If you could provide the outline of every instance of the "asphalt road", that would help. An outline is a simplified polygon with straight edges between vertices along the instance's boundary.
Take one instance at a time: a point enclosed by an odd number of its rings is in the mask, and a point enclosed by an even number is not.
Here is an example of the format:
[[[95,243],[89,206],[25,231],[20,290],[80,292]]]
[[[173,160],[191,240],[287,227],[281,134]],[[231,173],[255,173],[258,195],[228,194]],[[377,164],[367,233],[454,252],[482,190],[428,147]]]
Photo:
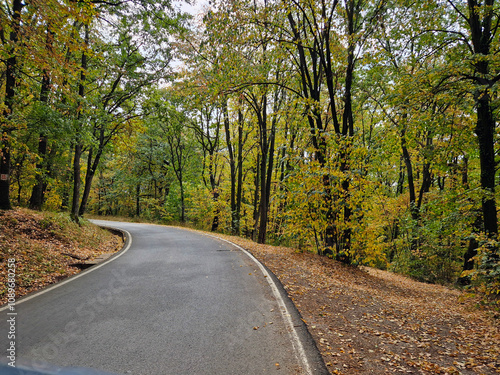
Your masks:
[[[125,230],[132,237],[127,247],[108,261],[39,294],[17,301],[15,308],[15,348],[16,364],[29,363],[39,367],[43,363],[73,367],[88,367],[120,374],[152,375],[163,374],[324,374],[325,369],[315,347],[290,301],[283,297],[283,290],[274,286],[274,277],[265,273],[244,251],[226,242],[185,230],[169,227],[141,224],[95,221],[100,224]],[[1,312],[0,337],[2,353],[9,353],[8,331],[12,325],[5,307]]]

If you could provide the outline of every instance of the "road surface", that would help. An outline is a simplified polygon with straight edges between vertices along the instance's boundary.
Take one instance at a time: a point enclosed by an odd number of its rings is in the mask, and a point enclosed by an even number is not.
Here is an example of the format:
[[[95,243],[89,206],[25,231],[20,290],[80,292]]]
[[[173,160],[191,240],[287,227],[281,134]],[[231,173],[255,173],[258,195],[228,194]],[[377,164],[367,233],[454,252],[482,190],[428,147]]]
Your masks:
[[[257,264],[242,250],[224,241],[178,228],[143,224],[95,221],[100,224],[124,230],[131,238],[125,249],[104,263],[94,267],[54,288],[18,301],[15,307],[15,324],[5,306],[1,312],[0,331],[3,353],[8,353],[14,341],[16,365],[29,364],[36,367],[46,363],[59,366],[92,368],[119,374],[149,375],[172,374],[325,374],[324,366],[316,349],[289,300],[278,297],[273,289],[274,277],[264,274]],[[14,324],[15,340],[6,337]],[[4,362],[9,360],[2,354]]]

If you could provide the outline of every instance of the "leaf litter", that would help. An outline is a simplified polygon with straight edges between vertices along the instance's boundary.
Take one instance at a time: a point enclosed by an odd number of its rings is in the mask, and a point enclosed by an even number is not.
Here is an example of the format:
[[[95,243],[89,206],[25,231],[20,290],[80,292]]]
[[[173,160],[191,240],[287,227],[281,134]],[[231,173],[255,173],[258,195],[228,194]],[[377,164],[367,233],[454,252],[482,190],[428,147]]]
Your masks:
[[[400,275],[368,267],[352,267],[328,258],[309,253],[302,253],[290,248],[258,244],[242,238],[217,234],[221,238],[229,240],[248,250],[277,276],[294,302],[314,339],[331,374],[386,374],[395,373],[418,374],[500,374],[500,339],[499,320],[477,307],[474,300],[461,291],[443,286],[422,283]]]
[[[16,298],[20,297],[66,278],[81,271],[84,263],[91,261],[105,253],[114,253],[123,247],[123,241],[120,237],[87,222],[80,226],[72,222],[66,214],[41,213],[25,209],[0,211],[0,305],[7,303],[7,273],[8,259],[15,259],[16,269]]]

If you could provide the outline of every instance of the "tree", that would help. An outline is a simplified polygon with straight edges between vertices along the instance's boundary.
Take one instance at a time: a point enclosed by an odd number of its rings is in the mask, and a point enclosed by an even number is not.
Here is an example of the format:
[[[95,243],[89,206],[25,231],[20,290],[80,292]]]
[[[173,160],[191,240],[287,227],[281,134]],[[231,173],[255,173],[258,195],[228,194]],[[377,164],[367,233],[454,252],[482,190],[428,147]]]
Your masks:
[[[170,66],[172,48],[167,45],[169,34],[181,28],[186,17],[170,9],[170,2],[153,3],[148,1],[141,1],[140,7],[132,8],[126,4],[117,3],[104,10],[103,18],[118,17],[118,22],[111,27],[100,26],[104,35],[98,40],[92,43],[94,52],[100,59],[91,61],[94,65],[90,67],[92,77],[87,84],[92,93],[91,97],[86,98],[95,113],[89,117],[93,142],[87,146],[87,166],[84,189],[78,208],[78,213],[73,215],[83,216],[86,210],[92,183],[104,151],[109,142],[134,118],[142,115],[139,103],[132,100],[139,97],[144,89],[161,80],[166,80],[171,77]],[[78,189],[75,181],[73,200],[79,200]],[[149,31],[146,35],[140,27],[145,27],[150,24]],[[170,14],[161,9],[161,5],[170,10]],[[104,41],[111,38],[111,42]]]
[[[220,211],[218,207],[218,202],[220,194],[219,190],[222,168],[220,161],[221,158],[219,154],[221,141],[220,137],[222,118],[220,109],[217,104],[208,103],[206,104],[201,104],[198,113],[199,119],[195,120],[193,125],[191,126],[203,152],[203,156],[202,173],[204,185],[211,191],[215,210],[210,230],[215,231],[218,229],[220,220]]]
[[[230,168],[230,198],[231,220],[231,233],[239,236],[241,227],[241,212],[243,188],[243,160],[244,146],[248,137],[248,133],[244,134],[245,120],[243,112],[244,110],[241,98],[236,104],[237,117],[236,124],[237,130],[232,132],[231,129],[231,122],[228,113],[227,104],[223,107],[224,113],[224,126],[226,143]]]
[[[62,95],[61,88],[69,77],[76,75],[76,67],[71,60],[69,50],[74,48],[69,47],[75,42],[74,37],[75,33],[70,21],[75,16],[75,10],[58,1],[34,2],[27,3],[27,15],[28,21],[26,27],[31,35],[28,49],[33,58],[35,65],[34,73],[40,75],[38,93],[32,93],[38,100],[34,98],[32,108],[27,120],[27,127],[34,130],[37,128],[39,132],[37,155],[39,160],[36,166],[36,182],[33,187],[29,203],[29,208],[41,210],[49,183],[48,182],[51,172],[50,167],[56,152],[57,146],[53,139],[61,135],[62,112],[65,112],[56,101],[57,91],[56,86]],[[37,85],[34,85],[33,90],[37,89]],[[53,43],[57,38],[58,44]]]
[[[18,83],[19,66],[18,65],[18,44],[20,40],[21,28],[21,15],[24,5],[21,0],[12,0],[12,8],[2,9],[2,23],[7,26],[6,22],[9,23],[10,32],[8,42],[5,38],[4,33],[4,27],[2,27],[2,35],[1,39],[6,51],[5,62],[5,91],[1,122],[1,142],[0,165],[0,209],[5,210],[11,209],[10,192],[10,178],[11,168],[10,161],[11,157],[10,142],[9,138],[11,132],[16,128],[12,123],[15,118],[15,107],[16,87]],[[4,19],[8,17],[8,20]]]
[[[79,105],[77,109],[77,123],[76,121],[77,128],[74,143],[73,172],[73,194],[71,210],[71,216],[74,221],[79,222],[79,206],[81,182],[81,165],[80,165],[83,148],[82,139],[82,132],[79,125],[85,124],[85,118],[83,112],[83,104],[86,94],[87,75],[88,63],[88,50],[83,50],[81,57],[81,67],[80,80],[78,86]],[[89,43],[89,24],[84,24],[84,43],[88,49]]]
[[[460,17],[462,21],[460,31],[450,30],[448,31],[455,34],[464,47],[462,51],[466,53],[468,65],[459,73],[473,84],[471,93],[475,103],[477,120],[474,132],[477,136],[481,169],[480,183],[485,195],[482,200],[482,210],[484,230],[490,238],[495,238],[498,234],[498,224],[495,191],[496,162],[495,157],[495,141],[496,123],[494,99],[495,95],[495,85],[500,79],[500,75],[496,67],[498,44],[498,15],[494,0],[479,1],[473,0],[468,0],[466,7],[461,3],[449,0],[448,3]]]
[[[377,26],[380,12],[383,7],[384,1],[374,3],[361,0],[347,0],[343,2],[321,3],[314,1],[291,1],[283,2],[283,8],[289,23],[290,40],[285,44],[286,48],[294,53],[294,60],[300,84],[300,94],[305,106],[316,160],[326,172],[321,176],[324,192],[324,203],[327,225],[323,233],[324,249],[321,253],[334,254],[336,258],[349,263],[353,258],[351,252],[351,237],[352,233],[351,216],[355,208],[350,200],[350,185],[352,142],[355,134],[353,104],[353,97],[355,66],[369,36]],[[330,129],[330,125],[333,129],[334,139],[339,153],[335,156],[339,171],[343,176],[339,184],[335,187],[332,177],[326,170],[330,152],[328,148]],[[326,99],[322,98],[324,84],[327,91]],[[327,117],[322,107],[326,100]],[[342,29],[337,31],[337,24],[342,25]]]
[[[196,148],[193,143],[193,135],[189,126],[187,126],[191,120],[186,116],[186,111],[178,101],[170,96],[168,92],[163,90],[159,92],[160,95],[149,104],[149,120],[150,124],[149,128],[152,134],[154,134],[157,141],[161,141],[164,154],[169,166],[173,171],[179,185],[180,205],[180,222],[186,222],[186,181],[190,174],[189,168],[196,160]]]

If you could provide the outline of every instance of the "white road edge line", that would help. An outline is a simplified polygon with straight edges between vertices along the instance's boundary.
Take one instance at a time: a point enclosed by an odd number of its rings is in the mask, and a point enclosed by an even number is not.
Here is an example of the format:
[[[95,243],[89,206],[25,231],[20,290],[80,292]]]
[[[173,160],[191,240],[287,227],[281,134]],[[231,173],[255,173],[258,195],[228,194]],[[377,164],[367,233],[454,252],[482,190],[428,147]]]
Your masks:
[[[121,250],[121,252],[117,255],[112,257],[104,262],[89,268],[89,269],[81,272],[72,277],[66,279],[62,281],[51,286],[29,295],[29,296],[16,301],[16,305],[18,305],[29,300],[46,293],[63,285],[79,278],[92,272],[117,259],[128,251],[132,244],[132,236],[127,230],[119,229],[126,233],[128,238],[128,244],[125,249]],[[4,311],[10,307],[7,303],[4,307],[0,308],[0,311]]]
[[[280,293],[276,284],[266,269],[259,260],[254,257],[250,252],[238,245],[228,240],[209,234],[205,234],[205,235],[224,241],[234,246],[245,253],[245,254],[257,264],[271,287],[273,294],[278,304],[283,319],[288,329],[287,329],[290,336],[293,348],[297,357],[302,364],[304,369],[308,375],[313,375],[313,373],[303,346],[291,318],[291,315]]]

